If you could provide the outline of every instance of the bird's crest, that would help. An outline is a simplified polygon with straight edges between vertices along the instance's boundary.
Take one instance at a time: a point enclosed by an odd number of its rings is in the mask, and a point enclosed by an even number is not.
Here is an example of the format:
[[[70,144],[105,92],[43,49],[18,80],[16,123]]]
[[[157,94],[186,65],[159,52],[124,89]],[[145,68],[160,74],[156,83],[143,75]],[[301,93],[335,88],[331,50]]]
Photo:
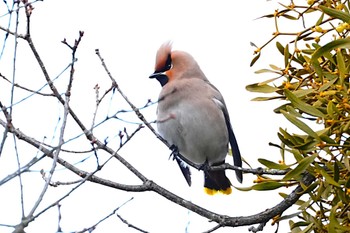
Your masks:
[[[161,46],[158,50],[156,57],[155,71],[159,71],[163,70],[166,65],[167,61],[168,58],[171,53],[172,47],[172,43],[173,42],[169,41],[161,45]]]

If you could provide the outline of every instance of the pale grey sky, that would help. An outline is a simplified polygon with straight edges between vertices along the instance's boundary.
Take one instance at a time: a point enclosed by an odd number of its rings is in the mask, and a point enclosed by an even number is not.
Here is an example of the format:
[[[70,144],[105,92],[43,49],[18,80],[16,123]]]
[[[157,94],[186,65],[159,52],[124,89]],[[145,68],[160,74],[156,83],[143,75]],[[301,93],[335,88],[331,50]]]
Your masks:
[[[279,143],[276,134],[280,125],[288,125],[282,116],[278,116],[272,112],[273,108],[279,106],[279,102],[265,103],[249,101],[257,95],[245,91],[246,85],[266,79],[264,75],[255,75],[254,71],[265,67],[270,63],[279,65],[281,58],[266,50],[275,50],[273,42],[263,53],[263,59],[252,68],[248,67],[255,49],[249,45],[251,41],[260,46],[269,39],[274,29],[272,19],[255,19],[276,9],[278,4],[274,1],[243,1],[234,3],[228,0],[216,1],[154,1],[90,1],[46,0],[35,3],[32,18],[32,37],[52,77],[57,75],[70,63],[70,50],[60,42],[65,37],[69,43],[77,38],[79,29],[85,33],[77,54],[76,71],[71,106],[81,115],[84,123],[90,125],[94,108],[94,87],[98,82],[102,92],[110,86],[110,82],[93,50],[98,48],[112,73],[127,96],[138,106],[144,105],[148,99],[156,100],[160,90],[159,83],[147,78],[153,71],[156,51],[163,42],[172,40],[174,49],[187,51],[193,55],[209,79],[221,92],[225,99],[242,155],[252,166],[260,166],[256,159],[264,158],[276,161],[280,158],[278,150],[268,146],[268,142]],[[187,225],[190,232],[202,232],[216,225],[152,193],[127,193],[86,183],[62,203],[62,215],[61,226],[65,232],[81,230],[102,218],[131,197],[135,198],[117,212],[129,222],[149,232],[184,232]],[[242,192],[234,189],[230,196],[219,195],[211,197],[204,194],[202,172],[193,171],[193,186],[188,188],[175,162],[168,160],[170,151],[144,128],[120,153],[149,178],[179,195],[212,211],[233,216],[243,216],[257,213],[276,204],[282,200],[276,192]],[[40,139],[46,136],[49,143],[58,141],[52,136],[57,117],[63,110],[44,102],[38,107],[34,98],[17,105],[13,111],[23,118],[14,119],[16,126],[33,137]],[[16,82],[36,89],[44,85],[44,79],[26,44],[20,40],[18,51]],[[20,220],[20,210],[18,192],[18,181],[0,187],[0,193],[5,198],[0,198],[0,223],[17,224]],[[30,225],[27,232],[55,232],[57,225],[57,211],[55,207]],[[30,209],[44,183],[38,171],[25,176],[25,180],[30,179],[30,187],[26,186],[26,209]],[[112,161],[99,175],[120,182],[131,182],[138,181],[116,163]],[[114,216],[98,226],[94,232],[135,232]],[[9,69],[1,68],[1,73],[11,77],[11,70],[13,38],[8,39],[6,51],[0,61],[0,68],[8,65]],[[98,116],[99,120],[119,109],[127,106],[118,96],[111,102],[107,100]],[[126,123],[116,122],[110,126],[106,125],[94,131],[102,140],[107,136],[113,137]],[[3,156],[0,161],[0,180],[16,167],[15,160],[9,156]],[[70,187],[51,188],[41,208],[64,194]],[[234,186],[250,186],[253,176],[245,175],[243,184],[238,184],[233,173],[227,172]],[[57,172],[54,179],[68,181],[77,177],[67,177],[65,169]],[[55,83],[63,91],[68,78],[68,71]],[[150,121],[155,119],[155,105],[143,111]],[[215,232],[247,232],[247,227],[233,229],[223,228]],[[50,159],[35,168],[48,170],[52,164]],[[9,101],[9,88],[0,94],[1,100]],[[22,99],[27,93],[19,91],[15,93],[15,101]],[[79,131],[74,126],[65,139],[75,136]],[[93,168],[94,164],[92,160],[81,165]],[[21,20],[20,29],[24,35],[25,22]],[[1,17],[0,24],[6,26],[6,17]],[[1,228],[0,232],[11,232],[11,229]],[[264,232],[272,232],[268,223]],[[133,114],[124,115],[136,119]],[[82,145],[70,145],[77,149]]]

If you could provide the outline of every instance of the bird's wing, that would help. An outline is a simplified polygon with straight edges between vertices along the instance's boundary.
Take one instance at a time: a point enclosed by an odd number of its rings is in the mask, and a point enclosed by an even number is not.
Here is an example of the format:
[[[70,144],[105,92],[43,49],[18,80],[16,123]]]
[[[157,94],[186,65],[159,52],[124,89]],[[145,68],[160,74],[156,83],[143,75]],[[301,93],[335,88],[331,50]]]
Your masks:
[[[189,166],[177,156],[175,154],[175,158],[184,177],[189,186],[191,186],[191,174]]]
[[[234,165],[238,167],[242,167],[242,161],[240,152],[235,135],[234,134],[230,121],[229,115],[223,98],[217,88],[211,84],[210,85],[217,93],[214,98],[214,101],[219,107],[222,111],[224,115],[225,121],[227,127],[229,138],[229,140],[231,147],[234,163]],[[236,175],[237,179],[241,184],[243,180],[243,175],[241,170],[235,170]]]

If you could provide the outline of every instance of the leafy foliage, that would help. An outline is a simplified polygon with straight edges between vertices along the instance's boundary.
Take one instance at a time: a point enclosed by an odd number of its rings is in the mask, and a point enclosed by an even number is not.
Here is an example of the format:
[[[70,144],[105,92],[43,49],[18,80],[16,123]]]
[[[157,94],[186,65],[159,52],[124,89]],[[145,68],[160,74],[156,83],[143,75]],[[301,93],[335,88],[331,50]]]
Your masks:
[[[268,80],[247,86],[247,90],[267,94],[274,94],[270,96],[258,97],[253,100],[261,101],[277,99],[282,99],[287,101],[274,111],[282,115],[302,132],[301,134],[291,133],[284,129],[280,129],[278,136],[281,142],[280,146],[282,159],[278,163],[262,159],[258,160],[269,169],[289,169],[285,176],[279,180],[267,177],[259,179],[252,189],[259,190],[269,190],[281,187],[302,184],[302,179],[305,174],[311,174],[316,178],[310,186],[304,186],[304,192],[308,194],[308,200],[297,202],[300,212],[290,216],[293,220],[298,216],[297,222],[290,220],[291,232],[350,232],[350,141],[349,137],[350,131],[349,77],[350,57],[350,5],[349,1],[326,1],[309,0],[297,5],[292,1],[287,5],[280,4],[283,9],[262,17],[274,19],[276,28],[272,38],[264,45],[256,48],[251,65],[255,64],[261,57],[262,50],[278,37],[285,36],[292,37],[291,42],[284,44],[275,42],[285,67],[281,68],[271,64],[269,69],[262,69],[255,73],[270,73],[274,76]],[[279,29],[279,24],[282,19],[287,22],[282,25],[288,25],[289,21],[301,21],[304,25],[299,31],[283,33]],[[295,161],[286,165],[286,159]],[[309,26],[305,26],[305,21],[313,23]]]

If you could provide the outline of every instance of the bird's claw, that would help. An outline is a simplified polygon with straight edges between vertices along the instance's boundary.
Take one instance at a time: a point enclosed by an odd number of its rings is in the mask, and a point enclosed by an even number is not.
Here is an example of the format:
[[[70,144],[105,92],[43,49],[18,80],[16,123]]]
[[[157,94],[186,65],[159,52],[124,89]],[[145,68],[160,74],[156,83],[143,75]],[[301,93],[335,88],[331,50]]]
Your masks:
[[[179,154],[179,150],[177,146],[175,145],[171,145],[169,149],[172,151],[169,157],[169,160],[171,157],[174,161],[175,159],[178,155]]]

